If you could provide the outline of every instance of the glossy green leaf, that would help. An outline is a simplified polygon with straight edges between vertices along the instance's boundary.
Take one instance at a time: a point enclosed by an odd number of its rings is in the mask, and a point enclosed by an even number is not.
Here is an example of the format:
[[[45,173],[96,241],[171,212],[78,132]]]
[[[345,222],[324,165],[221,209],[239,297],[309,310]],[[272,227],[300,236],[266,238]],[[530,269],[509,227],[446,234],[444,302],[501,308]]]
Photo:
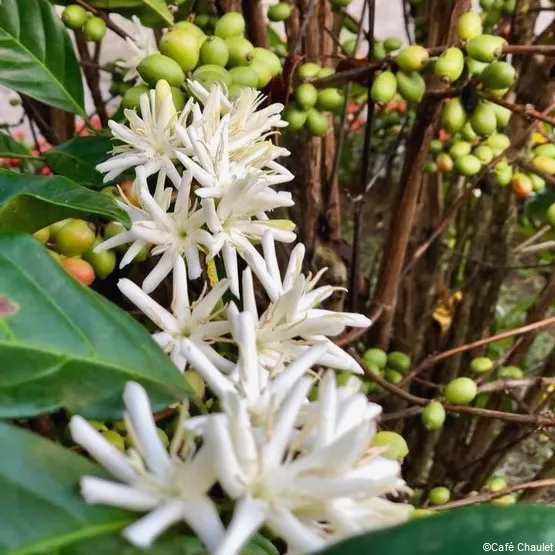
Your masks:
[[[79,478],[83,475],[100,475],[100,468],[83,457],[39,436],[7,424],[0,422],[0,442],[3,454],[0,458],[0,488],[2,501],[0,505],[0,552],[4,555],[24,555],[57,553],[54,548],[120,530],[135,516],[125,511],[103,507],[86,505],[78,491]]]
[[[1,0],[0,5],[0,83],[19,92],[55,107],[78,114],[84,114],[84,96],[80,69],[68,34],[61,20],[47,0]]]
[[[25,145],[20,142],[16,140],[6,133],[0,132],[0,153],[10,153],[25,154],[29,152],[29,149],[25,147]]]
[[[21,418],[53,411],[62,407],[92,418],[108,419],[121,417],[121,395],[126,382],[132,380],[142,383],[147,389],[156,407],[160,408],[185,397],[189,391],[180,373],[154,342],[143,327],[118,307],[70,277],[39,243],[30,236],[16,233],[0,233],[0,294],[11,309],[0,320],[0,418]]]
[[[108,220],[115,220],[129,226],[128,214],[116,205],[114,200],[107,195],[87,189],[65,177],[59,176],[33,176],[0,169],[0,229],[7,229],[25,231],[31,233],[50,224],[69,217],[77,217],[90,220],[102,218]]]
[[[96,170],[96,166],[107,159],[113,147],[110,137],[98,136],[96,137],[77,137],[56,147],[52,148],[45,153],[46,160],[51,169],[57,174],[65,176],[79,184],[98,188],[104,186],[102,174]]]
[[[173,25],[173,17],[164,0],[91,0],[90,4],[97,8],[108,11],[112,11],[126,16],[137,15],[141,20],[144,25],[156,27]]]
[[[445,513],[411,521],[407,524],[356,537],[337,544],[322,552],[323,555],[358,555],[362,554],[381,555],[405,554],[416,555],[472,555],[496,550],[492,548],[492,544],[499,546],[508,543],[514,545],[514,553],[518,552],[518,544],[551,545],[555,544],[555,508],[546,506],[523,504],[507,507],[479,506],[449,511]]]

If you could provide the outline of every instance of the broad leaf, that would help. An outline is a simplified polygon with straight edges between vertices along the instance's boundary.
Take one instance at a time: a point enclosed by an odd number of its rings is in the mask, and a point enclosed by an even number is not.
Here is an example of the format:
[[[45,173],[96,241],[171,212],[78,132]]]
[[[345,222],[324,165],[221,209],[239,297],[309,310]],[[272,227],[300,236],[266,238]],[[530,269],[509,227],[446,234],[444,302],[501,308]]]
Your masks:
[[[0,169],[0,229],[22,230],[31,233],[50,224],[69,217],[77,217],[88,220],[102,218],[108,220],[116,220],[126,225],[130,223],[127,213],[117,206],[114,200],[108,196],[85,188],[62,176],[33,176]]]
[[[85,458],[27,431],[0,422],[0,443],[3,455],[0,459],[0,488],[1,492],[0,515],[0,553],[7,555],[29,555],[37,553],[58,553],[53,549],[82,540],[118,531],[134,519],[134,515],[124,511],[103,507],[86,505],[78,491],[79,478],[83,475],[99,475],[100,469]]]
[[[173,17],[164,0],[91,0],[90,4],[95,7],[103,10],[116,12],[126,16],[137,15],[143,24],[149,26],[156,27],[173,25]]]
[[[80,69],[68,34],[61,20],[47,0],[1,0],[0,5],[0,82],[8,87],[52,106],[71,112],[84,115],[83,105],[84,96]]]
[[[25,146],[25,145],[11,137],[11,136],[3,132],[0,132],[0,153],[3,154],[11,153],[24,154],[28,153],[29,151]]]
[[[537,545],[544,543],[549,545],[555,542],[555,508],[546,506],[523,504],[510,507],[479,506],[450,511],[446,513],[412,521],[407,524],[356,537],[337,544],[322,552],[323,555],[357,555],[361,554],[384,555],[402,554],[419,555],[469,555],[492,551],[502,551],[502,549],[492,549],[492,543],[500,544],[513,543],[516,553],[519,542]]]
[[[49,149],[45,154],[46,162],[55,173],[65,176],[82,185],[100,187],[104,186],[102,174],[96,170],[96,166],[107,159],[113,147],[110,137],[97,136],[99,137],[77,137],[56,147]]]
[[[69,276],[38,242],[28,235],[5,233],[0,235],[0,295],[8,306],[15,307],[0,319],[0,418],[21,418],[53,411],[62,407],[92,418],[108,419],[121,417],[121,396],[125,383],[130,380],[138,381],[146,387],[156,407],[161,408],[187,395],[188,389],[179,371],[153,341],[145,329],[122,310]]]

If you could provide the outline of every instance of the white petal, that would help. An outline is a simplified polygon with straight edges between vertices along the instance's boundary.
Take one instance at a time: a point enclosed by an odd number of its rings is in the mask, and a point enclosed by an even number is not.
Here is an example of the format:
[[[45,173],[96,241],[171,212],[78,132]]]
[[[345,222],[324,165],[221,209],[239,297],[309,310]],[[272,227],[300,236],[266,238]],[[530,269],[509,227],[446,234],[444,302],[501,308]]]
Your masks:
[[[237,555],[248,541],[257,531],[262,525],[266,518],[268,509],[266,503],[260,500],[246,497],[237,502],[233,517],[226,531],[225,537],[222,543],[215,549],[214,555]]]
[[[142,386],[134,382],[128,382],[125,387],[123,398],[125,403],[126,409],[133,427],[133,431],[138,443],[137,447],[145,460],[147,466],[158,478],[162,478],[166,476],[170,468],[170,461],[169,456],[158,435],[152,413],[152,408],[146,392]]]
[[[125,482],[134,483],[138,477],[134,469],[132,468],[127,459],[116,447],[109,442],[83,418],[79,416],[73,416],[70,421],[69,426],[72,437],[75,442],[83,447],[92,457],[109,471],[115,477]]]
[[[169,275],[173,268],[174,260],[174,256],[180,256],[168,249],[161,257],[154,268],[145,279],[142,284],[142,288],[146,293],[150,293],[155,290],[162,281]]]
[[[312,530],[305,525],[294,515],[289,510],[282,508],[276,508],[270,512],[268,519],[268,523],[271,527],[282,539],[286,541],[289,549],[302,552],[312,552],[323,547],[324,543],[323,539]]]
[[[183,501],[184,520],[201,539],[208,550],[213,551],[222,540],[225,532],[224,528],[219,516],[217,508],[210,498],[203,496]]]
[[[152,493],[142,491],[138,489],[91,476],[85,476],[80,480],[81,492],[82,495],[89,504],[103,504],[135,511],[149,511],[160,504],[160,498]]]
[[[183,503],[179,500],[173,500],[166,503],[133,524],[127,527],[123,530],[122,534],[129,542],[138,547],[150,547],[157,537],[170,527],[183,519]]]

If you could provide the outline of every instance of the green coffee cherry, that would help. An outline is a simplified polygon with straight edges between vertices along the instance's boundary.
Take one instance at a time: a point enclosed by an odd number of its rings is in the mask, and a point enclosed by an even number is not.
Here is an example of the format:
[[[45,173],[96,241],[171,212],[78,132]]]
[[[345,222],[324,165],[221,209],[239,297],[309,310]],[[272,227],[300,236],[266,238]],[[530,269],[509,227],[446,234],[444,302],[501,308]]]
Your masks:
[[[507,62],[501,61],[494,61],[486,67],[480,75],[480,79],[486,88],[495,90],[508,88],[512,86],[516,78],[516,72],[513,66]]]
[[[461,130],[467,121],[467,116],[462,103],[459,97],[455,97],[446,101],[441,112],[441,126],[450,133],[455,133]]]
[[[308,62],[303,64],[298,68],[297,73],[298,77],[302,80],[310,79],[315,77],[320,70],[322,66],[312,62]]]
[[[484,143],[492,149],[495,155],[499,154],[505,150],[510,146],[510,140],[508,136],[502,133],[494,133],[488,137]]]
[[[401,69],[407,72],[416,71],[421,71],[427,64],[429,60],[429,55],[427,50],[423,47],[419,45],[411,45],[405,47],[400,50],[397,56],[396,61],[400,69]]]
[[[107,27],[105,22],[102,18],[94,16],[87,19],[83,27],[83,33],[86,38],[90,41],[97,42],[101,41],[105,36]]]
[[[307,112],[300,109],[294,102],[289,102],[285,107],[282,113],[282,117],[284,121],[288,122],[288,129],[292,131],[297,131],[301,129],[304,125],[306,121],[307,116]]]
[[[342,21],[342,26],[349,31],[354,34],[357,34],[359,29],[359,24],[354,20],[349,17],[344,17]]]
[[[374,437],[371,443],[372,446],[379,447],[386,447],[385,451],[381,453],[384,457],[395,460],[403,460],[409,452],[408,446],[404,438],[400,435],[391,431],[379,431]]]
[[[446,417],[446,413],[442,403],[434,400],[429,402],[423,410],[421,414],[421,419],[425,427],[429,430],[439,430],[443,426]]]
[[[549,224],[553,227],[555,227],[555,203],[554,203],[549,206],[549,207],[546,214],[546,218]]]
[[[401,382],[403,378],[403,374],[402,373],[397,371],[390,368],[386,368],[384,372],[384,379],[389,382],[393,384],[397,384]]]
[[[335,74],[335,69],[331,67],[323,67],[317,72],[315,78],[320,79],[331,76],[331,75]]]
[[[177,28],[163,35],[159,43],[160,52],[164,55],[175,61],[184,72],[191,71],[198,64],[200,55],[200,46],[198,36],[181,28]],[[169,83],[175,87],[180,83]]]
[[[482,19],[479,13],[469,11],[460,16],[457,22],[457,32],[461,40],[466,41],[481,35],[482,31]]]
[[[208,14],[199,14],[195,16],[194,22],[195,26],[199,27],[200,29],[204,30],[208,27],[209,27],[210,22]]]
[[[398,71],[396,74],[398,89],[399,94],[406,100],[410,102],[416,103],[420,102],[426,90],[426,85],[424,80],[420,74],[415,72],[410,73],[406,73],[403,71]]]
[[[432,139],[434,140],[430,141],[429,147],[429,151],[432,153],[439,153],[443,151],[444,145],[441,140],[437,139]]]
[[[228,89],[232,84],[232,77],[226,69],[218,65],[208,64],[199,67],[195,69],[192,75],[193,80],[197,81],[203,85],[209,91],[213,84],[218,83]]]
[[[385,49],[388,53],[399,49],[403,46],[401,40],[396,37],[388,37],[384,39],[383,44]]]
[[[482,165],[479,159],[475,156],[471,154],[467,154],[459,157],[455,159],[455,170],[461,175],[467,176],[471,176],[476,174],[481,170]]]
[[[171,87],[170,89],[174,106],[176,110],[176,112],[180,112],[184,107],[186,102],[186,98],[184,93],[179,88],[175,87]]]
[[[489,102],[490,105],[495,114],[498,129],[503,129],[507,126],[512,115],[512,113],[509,109],[499,105],[493,102]]]
[[[186,32],[191,35],[195,36],[197,38],[199,47],[207,37],[200,27],[189,21],[181,21],[175,24],[174,30],[178,30]]]
[[[514,504],[517,502],[517,498],[515,494],[508,494],[494,499],[490,502],[492,505],[499,506],[509,506]]]
[[[272,79],[272,72],[270,66],[259,61],[253,60],[251,64],[248,67],[254,72],[257,77],[257,88],[262,89],[267,86]]]
[[[502,476],[497,476],[489,479],[486,485],[487,489],[495,493],[503,490],[507,488],[508,483],[506,478]]]
[[[448,173],[452,171],[454,165],[453,160],[449,154],[445,153],[440,153],[436,159],[436,164],[437,170],[443,173]]]
[[[532,173],[531,175],[530,173],[530,179],[532,183],[533,189],[536,192],[540,192],[544,190],[546,186],[546,181],[541,177],[537,175]]]
[[[486,357],[477,357],[471,360],[470,366],[470,370],[474,373],[479,374],[483,374],[489,372],[495,366],[492,360]]]
[[[134,109],[139,108],[140,104],[140,98],[143,94],[148,93],[149,89],[147,85],[138,85],[127,90],[123,97],[122,102],[122,107],[126,109]]]
[[[215,36],[209,36],[204,42],[200,49],[199,60],[202,65],[210,64],[225,67],[229,58],[229,51],[226,43],[222,38]]]
[[[469,56],[477,61],[490,63],[492,62],[501,55],[503,48],[507,43],[505,39],[499,36],[490,35],[486,34],[482,34],[469,40],[466,45],[466,50]]]
[[[94,242],[95,238],[94,232],[86,221],[77,219],[71,220],[56,233],[56,244],[58,252],[69,257],[80,255],[91,248]]]
[[[33,237],[38,241],[43,244],[46,244],[50,238],[50,228],[47,226],[33,233]]]
[[[93,267],[96,276],[101,279],[105,279],[107,277],[115,270],[117,260],[116,259],[116,254],[110,250],[105,250],[97,253],[93,252],[95,247],[102,242],[100,239],[96,239],[92,247],[83,254],[83,258]]]
[[[470,122],[474,131],[481,136],[489,136],[497,129],[497,121],[495,112],[488,103],[481,103],[475,108],[470,120]]]
[[[292,7],[289,3],[283,2],[279,2],[279,3],[271,6],[268,10],[267,15],[269,20],[273,22],[278,22],[287,20],[291,16]]]
[[[438,514],[438,511],[432,510],[427,509],[417,508],[410,513],[410,520],[430,517]]]
[[[470,76],[475,77],[479,77],[484,70],[488,65],[487,63],[481,62],[467,56],[466,61],[467,69]]]
[[[477,395],[477,387],[474,381],[467,377],[459,377],[448,383],[445,389],[444,394],[448,402],[455,404],[466,405],[471,403]]]
[[[203,399],[205,395],[205,383],[202,377],[199,373],[192,369],[188,369],[182,374],[187,383],[192,390],[196,397]]]
[[[385,60],[387,56],[387,53],[385,48],[383,42],[379,41],[375,41],[373,45],[373,56],[374,60],[379,61]]]
[[[371,89],[371,99],[375,102],[381,104],[386,104],[394,98],[397,91],[397,80],[395,74],[390,71],[382,71],[374,80]]]
[[[69,5],[63,10],[61,18],[65,26],[69,28],[74,30],[79,29],[84,25],[86,21],[88,16],[88,12],[81,6],[76,4]]]
[[[493,151],[489,146],[481,144],[476,147],[473,151],[473,155],[477,157],[483,164],[487,164],[493,160],[494,156]]]
[[[158,81],[163,79],[167,81],[169,85],[177,87],[181,85],[185,78],[184,72],[176,61],[169,57],[162,54],[155,53],[150,55],[143,59],[137,68],[138,73],[145,82],[154,87]]]
[[[316,104],[318,97],[318,91],[312,84],[308,83],[302,83],[295,91],[295,98],[298,105],[301,109],[306,110],[310,109]]]
[[[448,502],[451,497],[451,493],[449,489],[445,487],[436,487],[431,490],[428,494],[428,499],[431,505],[442,505]]]
[[[229,57],[228,66],[231,67],[247,65],[252,62],[252,54],[254,47],[250,41],[241,36],[236,36],[225,39],[225,41],[229,51]]]
[[[510,379],[519,379],[523,378],[524,374],[521,368],[517,366],[504,366],[499,369],[497,373],[499,378]]]
[[[533,162],[534,167],[543,172],[550,175],[555,175],[555,159],[544,155],[541,155],[534,157]]]
[[[458,157],[466,155],[470,153],[472,149],[471,143],[464,141],[458,141],[451,146],[449,150],[449,154],[453,159],[457,159]]]
[[[375,365],[380,370],[385,368],[387,363],[387,354],[383,350],[376,348],[370,348],[365,351],[362,358],[365,364],[369,366]]]
[[[321,111],[327,111],[338,114],[344,106],[345,99],[342,93],[336,88],[319,89],[316,105],[317,109]]]
[[[339,9],[349,6],[352,0],[331,0],[331,3],[334,8]]]
[[[264,48],[259,47],[255,47],[252,52],[253,63],[258,62],[268,67],[271,73],[271,76],[274,77],[281,73],[282,69],[280,59],[271,51]]]
[[[399,372],[404,373],[409,370],[411,365],[411,361],[410,357],[406,354],[399,351],[395,351],[391,352],[387,355],[387,366]]]
[[[246,25],[242,14],[235,12],[228,12],[221,17],[217,22],[215,26],[214,34],[219,37],[225,39],[242,35],[245,31]]]
[[[121,435],[114,430],[106,430],[101,432],[103,437],[110,443],[120,451],[125,452],[125,444],[124,440]]]
[[[534,148],[533,152],[535,156],[546,156],[551,158],[555,158],[555,144],[551,143],[545,143]]]
[[[445,50],[437,60],[434,66],[434,74],[445,81],[450,82],[456,81],[461,75],[464,69],[464,64],[465,62],[463,52],[458,48],[452,47]]]
[[[325,135],[327,133],[329,126],[329,121],[327,116],[321,112],[314,108],[310,108],[307,113],[306,123],[305,124],[306,128],[312,135],[320,137]]]
[[[256,73],[252,70],[250,66],[239,66],[230,69],[229,73],[232,79],[233,85],[238,85],[242,87],[247,87],[256,88],[258,84],[258,78]]]
[[[431,160],[427,160],[424,165],[424,171],[427,173],[437,173],[438,171],[437,163]]]

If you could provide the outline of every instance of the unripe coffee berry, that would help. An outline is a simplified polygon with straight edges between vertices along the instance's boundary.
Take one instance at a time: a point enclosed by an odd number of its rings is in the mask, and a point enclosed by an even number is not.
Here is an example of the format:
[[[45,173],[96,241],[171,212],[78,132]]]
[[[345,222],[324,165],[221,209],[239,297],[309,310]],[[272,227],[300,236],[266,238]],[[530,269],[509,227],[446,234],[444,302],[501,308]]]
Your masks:
[[[83,27],[83,33],[86,38],[91,41],[98,42],[102,40],[105,36],[107,27],[105,21],[99,17],[94,16],[87,19]]]
[[[387,448],[380,454],[384,457],[395,460],[402,460],[409,452],[408,446],[404,438],[400,434],[390,431],[379,431],[374,437],[371,443],[372,446],[379,447],[383,447]]]
[[[477,395],[477,387],[474,381],[467,377],[459,377],[448,383],[445,389],[444,394],[447,401],[454,404],[466,405],[471,403]]]
[[[88,12],[81,6],[76,4],[71,4],[64,9],[62,13],[62,20],[66,27],[73,30],[80,29],[84,25],[86,21],[88,16]]]
[[[83,220],[74,219],[69,222],[61,229],[56,233],[56,244],[58,252],[67,256],[73,256],[80,255],[91,248],[95,239],[95,234],[87,222]]]
[[[445,487],[436,487],[429,491],[428,498],[429,502],[433,505],[442,505],[448,502],[451,497],[451,493],[449,489]]]
[[[426,406],[423,410],[421,414],[421,419],[425,427],[429,430],[436,430],[441,429],[445,421],[446,415],[445,409],[442,404],[438,401],[432,400]]]

